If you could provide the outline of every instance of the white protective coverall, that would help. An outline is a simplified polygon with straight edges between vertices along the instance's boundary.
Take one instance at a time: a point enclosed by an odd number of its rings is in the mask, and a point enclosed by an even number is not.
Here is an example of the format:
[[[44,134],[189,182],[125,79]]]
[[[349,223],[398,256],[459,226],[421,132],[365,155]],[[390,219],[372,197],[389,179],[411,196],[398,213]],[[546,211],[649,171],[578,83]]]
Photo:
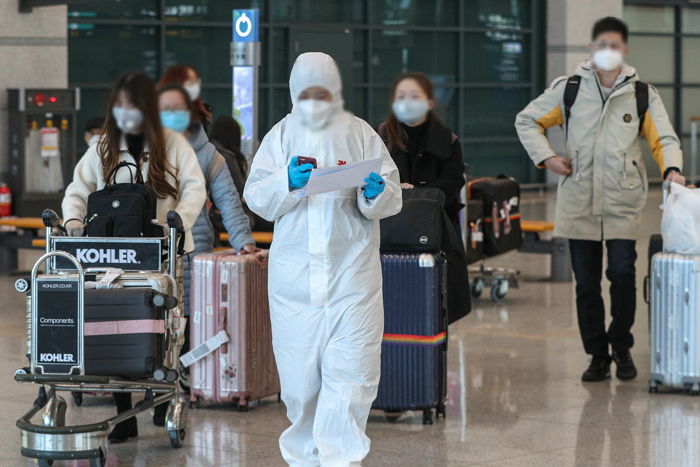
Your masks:
[[[280,449],[285,460],[292,466],[357,466],[369,452],[370,441],[365,432],[370,407],[376,396],[380,372],[380,354],[383,331],[382,277],[379,250],[379,220],[400,212],[402,203],[398,171],[381,139],[366,122],[343,110],[340,75],[333,58],[321,53],[305,53],[298,57],[291,72],[290,87],[293,111],[274,126],[264,139],[254,159],[244,192],[248,206],[261,217],[276,223],[269,259],[269,295],[274,351],[281,380],[282,396],[292,425],[280,436]],[[314,156],[320,168],[381,157],[385,190],[373,199],[367,201],[361,188],[341,190],[299,199],[291,195],[288,180],[288,165],[293,156]],[[311,86],[320,86],[331,92],[335,110],[328,124],[318,131],[302,124],[297,105],[299,93]]]

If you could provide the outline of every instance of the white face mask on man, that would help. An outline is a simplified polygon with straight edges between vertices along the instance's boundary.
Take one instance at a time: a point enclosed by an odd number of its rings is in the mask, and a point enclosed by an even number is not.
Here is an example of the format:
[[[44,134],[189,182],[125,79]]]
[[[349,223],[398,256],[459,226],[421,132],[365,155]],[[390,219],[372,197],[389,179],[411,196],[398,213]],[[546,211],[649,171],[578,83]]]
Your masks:
[[[596,51],[593,55],[592,59],[597,69],[604,71],[613,71],[622,65],[623,61],[623,56],[621,52],[610,48],[604,48]]]

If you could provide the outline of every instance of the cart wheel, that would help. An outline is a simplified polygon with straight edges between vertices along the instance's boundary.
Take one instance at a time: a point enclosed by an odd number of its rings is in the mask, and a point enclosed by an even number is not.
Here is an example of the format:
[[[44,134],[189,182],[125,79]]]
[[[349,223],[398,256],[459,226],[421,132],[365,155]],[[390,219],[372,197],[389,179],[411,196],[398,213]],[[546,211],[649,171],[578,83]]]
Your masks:
[[[237,408],[238,412],[247,412],[249,411],[249,407],[246,400],[241,400],[238,405]]]
[[[506,296],[508,291],[509,285],[507,280],[499,279],[493,285],[491,289],[491,299],[495,302],[499,302],[503,300]]]
[[[52,466],[54,462],[54,460],[52,459],[38,459],[37,464],[39,465],[37,466],[43,467]]]
[[[99,451],[101,453],[100,454],[98,458],[91,458],[90,461],[90,467],[103,467],[107,464],[106,457],[101,447]]]
[[[432,409],[424,409],[423,412],[423,424],[426,425],[432,425],[433,423],[433,413]]]
[[[169,438],[172,448],[177,449],[182,447],[182,442],[185,437],[185,429],[180,429],[176,430],[169,430],[168,433]]]
[[[71,394],[75,405],[79,407],[82,405],[83,401],[83,393],[81,392],[72,392]]]
[[[648,389],[649,393],[658,393],[658,386],[656,381],[651,380],[649,383],[649,387]]]
[[[471,287],[471,294],[473,298],[477,299],[481,296],[485,286],[485,282],[484,282],[483,278],[477,278],[473,280]]]

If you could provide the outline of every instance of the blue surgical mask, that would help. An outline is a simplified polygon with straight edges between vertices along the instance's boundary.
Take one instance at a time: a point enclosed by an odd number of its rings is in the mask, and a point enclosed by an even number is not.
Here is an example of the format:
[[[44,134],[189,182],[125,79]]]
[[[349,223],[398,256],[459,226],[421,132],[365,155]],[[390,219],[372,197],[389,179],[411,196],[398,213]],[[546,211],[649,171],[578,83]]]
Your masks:
[[[429,110],[429,104],[427,100],[411,99],[401,99],[399,100],[395,100],[392,105],[392,110],[397,119],[401,122],[407,124],[413,124],[423,119]]]
[[[160,112],[160,117],[162,125],[165,127],[181,133],[186,131],[190,124],[190,112],[185,110],[165,110]]]

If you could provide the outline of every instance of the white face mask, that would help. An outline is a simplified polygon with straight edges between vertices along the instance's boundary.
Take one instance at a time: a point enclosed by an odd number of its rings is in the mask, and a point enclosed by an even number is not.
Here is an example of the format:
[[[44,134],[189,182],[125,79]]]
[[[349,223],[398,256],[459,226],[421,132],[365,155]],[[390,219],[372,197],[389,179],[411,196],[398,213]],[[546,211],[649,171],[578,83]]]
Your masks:
[[[326,126],[336,112],[338,106],[331,102],[330,102],[313,99],[307,99],[296,102],[295,106],[298,111],[298,115],[304,125],[312,129],[317,130]]]
[[[143,122],[143,114],[138,108],[127,108],[114,106],[112,109],[112,114],[119,129],[125,133],[131,133],[138,132]]]
[[[395,100],[392,105],[392,110],[397,119],[401,122],[409,125],[419,121],[425,117],[429,110],[429,101],[410,98],[406,99]]]
[[[201,90],[201,81],[197,81],[196,83],[190,84],[185,83],[183,86],[192,101],[196,100],[200,96]]]
[[[609,48],[605,48],[596,51],[593,55],[593,62],[597,69],[604,71],[613,71],[622,65],[623,61],[623,57],[621,52]]]

